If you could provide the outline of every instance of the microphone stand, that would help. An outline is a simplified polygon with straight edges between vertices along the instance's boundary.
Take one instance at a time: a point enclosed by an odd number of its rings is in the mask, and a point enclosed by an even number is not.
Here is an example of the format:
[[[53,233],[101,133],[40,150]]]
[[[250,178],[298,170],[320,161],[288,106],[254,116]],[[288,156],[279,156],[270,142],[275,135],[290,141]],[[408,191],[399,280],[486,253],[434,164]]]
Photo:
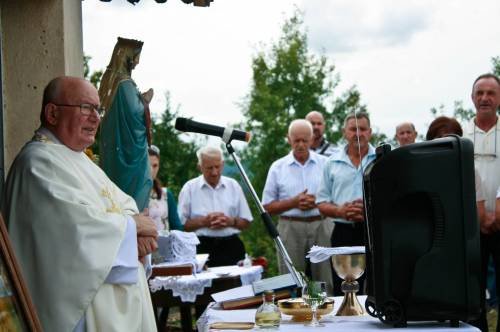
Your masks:
[[[231,140],[230,137],[223,137],[223,140],[226,144],[227,151],[231,156],[236,164],[240,173],[256,204],[260,213],[260,216],[266,228],[268,233],[273,239],[278,249],[279,253],[283,259],[289,271],[297,286],[297,287],[301,288],[304,286],[304,282],[302,278],[295,268],[284,246],[277,230],[274,225],[271,217],[268,212],[266,212],[245,172],[235,151],[231,144]]]

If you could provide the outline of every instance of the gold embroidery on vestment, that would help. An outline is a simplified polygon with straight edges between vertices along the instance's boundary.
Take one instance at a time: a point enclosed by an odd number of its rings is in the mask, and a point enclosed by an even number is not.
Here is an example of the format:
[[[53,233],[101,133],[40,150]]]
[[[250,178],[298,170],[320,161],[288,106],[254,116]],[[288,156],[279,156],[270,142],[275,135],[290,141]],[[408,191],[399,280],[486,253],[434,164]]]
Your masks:
[[[122,209],[116,204],[110,191],[108,188],[105,188],[101,190],[101,196],[102,196],[106,198],[110,201],[111,206],[106,209],[106,212],[113,213],[118,213],[122,214]]]
[[[53,143],[46,135],[42,134],[41,134],[37,132],[34,136],[32,140],[44,143]]]

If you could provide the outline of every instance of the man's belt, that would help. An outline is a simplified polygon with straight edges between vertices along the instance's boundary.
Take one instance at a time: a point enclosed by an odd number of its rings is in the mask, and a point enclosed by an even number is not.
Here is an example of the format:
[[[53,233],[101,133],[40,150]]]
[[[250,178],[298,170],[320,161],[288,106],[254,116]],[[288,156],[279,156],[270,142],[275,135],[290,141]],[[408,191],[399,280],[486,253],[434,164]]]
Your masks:
[[[279,217],[284,220],[293,221],[310,222],[322,220],[325,218],[321,215],[311,216],[306,217],[294,216],[283,216],[283,215]]]

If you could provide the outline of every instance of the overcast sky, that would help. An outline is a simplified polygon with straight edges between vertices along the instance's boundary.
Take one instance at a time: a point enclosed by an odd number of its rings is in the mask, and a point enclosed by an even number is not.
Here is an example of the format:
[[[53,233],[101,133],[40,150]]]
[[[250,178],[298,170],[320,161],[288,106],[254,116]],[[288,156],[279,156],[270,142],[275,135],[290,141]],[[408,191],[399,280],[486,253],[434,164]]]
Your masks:
[[[170,0],[163,5],[151,0],[142,0],[134,6],[124,0],[105,2],[94,0],[83,0],[83,33],[85,54],[92,56],[91,70],[104,69],[109,62],[117,36],[145,41],[140,62],[132,76],[142,91],[152,87],[156,93],[150,108],[156,114],[162,113],[165,104],[164,91],[170,91],[173,106],[180,105],[181,114],[202,121],[222,125],[243,120],[238,104],[249,91],[251,80],[251,59],[264,44],[268,46],[279,37],[283,22],[297,8],[304,11],[310,49],[317,54],[324,53],[335,66],[341,78],[337,94],[356,84],[361,94],[363,103],[367,105],[375,128],[392,137],[395,125],[403,121],[414,121],[418,131],[424,134],[431,120],[430,108],[443,104],[450,113],[455,100],[463,100],[466,107],[472,107],[470,96],[471,85],[476,76],[491,69],[491,57],[500,55],[500,0],[461,1],[457,0],[295,0],[216,0],[207,8],[186,5],[179,0]]]

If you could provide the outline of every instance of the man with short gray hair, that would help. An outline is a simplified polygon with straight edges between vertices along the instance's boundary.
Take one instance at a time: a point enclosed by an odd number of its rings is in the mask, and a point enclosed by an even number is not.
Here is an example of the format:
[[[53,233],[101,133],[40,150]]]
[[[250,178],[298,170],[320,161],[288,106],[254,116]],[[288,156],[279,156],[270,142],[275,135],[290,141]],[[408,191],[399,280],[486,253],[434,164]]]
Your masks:
[[[188,181],[183,187],[179,196],[179,208],[181,221],[184,225],[185,231],[194,231],[198,236],[200,243],[197,249],[197,253],[209,253],[208,266],[219,266],[234,265],[245,256],[245,248],[238,235],[242,230],[247,228],[252,220],[252,216],[241,187],[235,180],[222,175],[224,164],[220,148],[207,146],[197,150],[198,166],[202,175]]]
[[[284,245],[295,267],[300,270],[306,271],[306,254],[313,245],[328,246],[333,226],[332,222],[321,215],[315,203],[316,195],[320,181],[320,176],[326,158],[310,150],[313,133],[312,125],[306,120],[298,119],[291,122],[288,133],[288,141],[291,147],[290,153],[274,162],[269,169],[263,193],[262,203],[267,211],[272,215],[280,215],[277,227]],[[328,262],[310,265],[312,279],[327,282],[330,294],[332,289],[332,280]],[[280,274],[288,272],[282,259],[278,256]]]
[[[404,146],[410,144],[415,143],[415,141],[417,136],[417,132],[413,123],[409,122],[405,122],[400,124],[396,127],[396,131],[395,138],[399,145],[400,146]]]

